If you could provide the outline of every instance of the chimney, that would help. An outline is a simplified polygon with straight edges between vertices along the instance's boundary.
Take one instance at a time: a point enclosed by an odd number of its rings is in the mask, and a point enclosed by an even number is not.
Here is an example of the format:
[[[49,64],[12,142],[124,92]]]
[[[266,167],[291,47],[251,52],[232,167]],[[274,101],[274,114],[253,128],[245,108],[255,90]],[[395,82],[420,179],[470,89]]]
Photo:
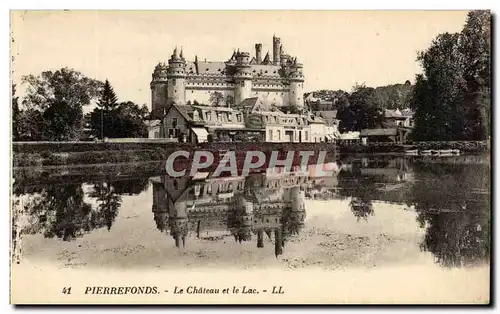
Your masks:
[[[261,64],[262,60],[261,56],[262,44],[258,43],[256,45],[255,43],[255,48],[256,60],[257,64]]]
[[[273,36],[273,64],[278,65],[280,64],[280,38],[275,36]]]

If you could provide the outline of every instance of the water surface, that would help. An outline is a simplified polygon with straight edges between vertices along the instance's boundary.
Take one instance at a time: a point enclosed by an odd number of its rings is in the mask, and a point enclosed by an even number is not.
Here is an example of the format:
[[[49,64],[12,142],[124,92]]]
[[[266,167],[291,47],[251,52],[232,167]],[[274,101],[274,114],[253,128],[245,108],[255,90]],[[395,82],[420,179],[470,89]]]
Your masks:
[[[424,160],[385,158],[349,158],[327,166],[334,171],[324,178],[312,166],[306,171],[293,171],[286,173],[279,169],[269,169],[265,172],[244,177],[229,177],[171,178],[165,175],[124,177],[117,173],[79,182],[74,180],[48,184],[36,179],[15,186],[14,211],[13,215],[16,262],[50,263],[61,268],[164,269],[188,268],[247,269],[277,268],[292,269],[315,267],[332,270],[416,265],[443,268],[461,268],[489,265],[490,245],[490,165],[481,158],[453,158]]]

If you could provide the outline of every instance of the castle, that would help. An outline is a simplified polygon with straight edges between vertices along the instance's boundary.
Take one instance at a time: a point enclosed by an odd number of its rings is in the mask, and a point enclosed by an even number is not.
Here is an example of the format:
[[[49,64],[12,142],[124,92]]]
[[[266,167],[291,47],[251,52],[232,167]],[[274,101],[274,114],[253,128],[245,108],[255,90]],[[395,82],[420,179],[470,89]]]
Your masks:
[[[161,62],[155,67],[150,85],[152,93],[152,111],[168,107],[172,104],[181,105],[197,103],[211,106],[210,96],[216,91],[223,96],[225,106],[238,105],[246,99],[257,97],[277,107],[290,106],[302,109],[304,105],[303,92],[304,77],[302,64],[298,62],[296,57],[292,57],[285,53],[280,38],[273,36],[272,61],[268,51],[262,60],[262,43],[255,44],[255,55],[252,59],[248,52],[233,51],[232,56],[226,61],[200,61],[196,55],[194,61],[186,61],[183,50],[175,48],[167,64]]]

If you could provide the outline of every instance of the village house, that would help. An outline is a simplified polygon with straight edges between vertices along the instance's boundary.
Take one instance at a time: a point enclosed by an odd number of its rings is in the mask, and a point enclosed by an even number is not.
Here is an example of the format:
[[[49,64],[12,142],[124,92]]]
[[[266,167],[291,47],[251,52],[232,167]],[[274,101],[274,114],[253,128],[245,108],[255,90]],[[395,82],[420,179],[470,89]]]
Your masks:
[[[182,105],[172,105],[165,113],[163,120],[162,137],[197,143],[211,141],[232,141],[236,140],[238,135],[248,132],[257,131],[246,129],[242,112],[236,109],[225,107],[194,106]]]
[[[340,135],[339,130],[339,126],[340,120],[337,119],[337,110],[324,110],[322,111],[316,111],[313,113],[317,116],[321,117],[325,122],[325,132],[327,140],[328,141],[334,141],[339,138]]]
[[[371,142],[390,142],[403,144],[407,142],[408,136],[411,132],[411,130],[414,126],[413,113],[410,109],[398,110],[399,109],[393,110],[385,109],[383,128],[365,129],[360,131],[360,136],[364,144]]]
[[[279,109],[270,105],[266,102],[258,98],[251,98],[243,102],[240,107],[245,114],[246,124],[248,128],[259,128],[264,129],[266,142],[323,142],[326,135],[325,121],[321,118],[313,114],[294,114],[284,113]]]

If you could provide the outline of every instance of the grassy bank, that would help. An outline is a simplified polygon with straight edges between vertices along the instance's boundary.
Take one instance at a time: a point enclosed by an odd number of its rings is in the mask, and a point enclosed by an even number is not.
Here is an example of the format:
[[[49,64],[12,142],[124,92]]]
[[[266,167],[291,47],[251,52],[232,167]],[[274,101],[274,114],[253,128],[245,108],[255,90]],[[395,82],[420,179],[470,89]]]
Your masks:
[[[285,155],[290,151],[325,151],[330,155],[336,155],[336,145],[329,143],[216,143],[205,143],[201,145],[195,145],[183,143],[143,143],[83,143],[82,145],[73,143],[54,143],[50,144],[46,143],[29,145],[25,143],[18,146],[15,142],[13,152],[13,167],[31,167],[77,165],[104,164],[108,163],[112,164],[151,161],[165,161],[174,151],[181,150],[188,151],[192,157],[193,152],[199,150],[209,151],[217,156],[219,151],[236,151],[240,152],[253,151],[260,151],[266,153],[278,151]],[[90,149],[82,152],[83,148]],[[76,151],[70,151],[73,147]]]
[[[388,143],[379,143],[336,145],[332,143],[203,143],[199,145],[195,145],[188,143],[107,143],[65,142],[39,143],[13,143],[13,167],[31,167],[77,165],[112,164],[151,161],[165,161],[175,150],[185,150],[191,154],[197,150],[211,151],[215,154],[220,151],[236,151],[240,152],[253,151],[260,151],[266,153],[277,151],[284,153],[291,151],[326,151],[328,155],[353,155],[366,154],[401,155],[408,149],[428,150],[439,149],[458,149],[464,154],[471,154],[484,153],[489,151],[489,146],[487,142],[415,142],[411,146]]]
[[[425,150],[437,150],[458,149],[462,153],[485,153],[490,150],[490,146],[488,141],[434,141],[430,142],[416,142],[412,143],[412,149]]]

